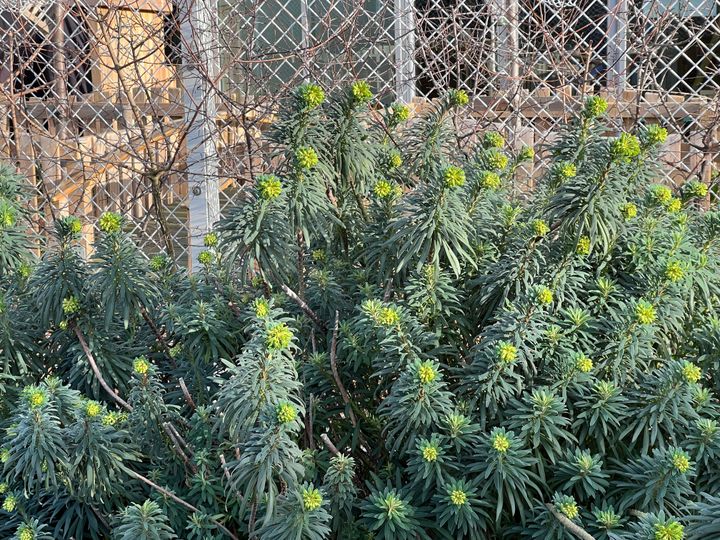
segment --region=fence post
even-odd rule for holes
[[[608,68],[607,77],[607,85],[609,90],[621,96],[626,86],[627,72],[627,35],[628,7],[627,0],[608,0],[607,5],[608,18],[607,21],[607,64]]]
[[[186,138],[189,223],[190,266],[198,269],[197,258],[203,248],[203,237],[219,218],[219,186],[217,149],[215,145],[217,112],[213,88],[219,68],[216,48],[219,43],[217,33],[217,0],[187,0],[182,18],[183,54],[183,81],[185,117],[185,125],[188,130]]]
[[[400,102],[410,103],[415,96],[415,63],[414,59],[415,49],[415,31],[414,2],[410,0],[395,0],[394,6],[395,10],[394,32],[395,44],[396,84],[396,97]]]
[[[518,25],[519,11],[518,0],[495,0],[492,4],[493,8],[492,14],[495,32],[495,47],[494,56],[496,60],[495,65],[498,77],[498,86],[500,90],[508,94],[517,97],[517,87],[520,77],[519,50],[519,36]]]

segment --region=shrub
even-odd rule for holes
[[[20,181],[4,169],[0,175],[0,320],[2,460],[0,536],[24,538],[459,538],[570,538],[583,533],[598,538],[663,539],[716,537],[720,534],[719,321],[718,211],[702,211],[696,200],[708,192],[695,184],[679,193],[655,182],[658,149],[667,134],[657,126],[609,137],[602,119],[608,104],[594,96],[545,153],[550,162],[534,193],[515,190],[534,149],[510,150],[500,133],[461,136],[453,126],[469,96],[456,90],[408,122],[408,108],[396,103],[383,115],[373,107],[369,86],[360,82],[328,98],[316,85],[304,85],[291,95],[271,134],[277,168],[243,191],[240,202],[207,238],[200,270],[190,275],[163,255],[146,262],[114,213],[103,216],[92,255],[85,259],[78,248],[79,220],[69,216],[56,222],[54,239],[39,261],[31,262]]]

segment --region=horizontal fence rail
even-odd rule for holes
[[[713,183],[720,150],[718,139],[720,75],[720,2],[713,0],[297,0],[0,0],[0,160],[13,164],[30,179],[35,190],[38,233],[44,232],[55,217],[72,213],[83,219],[86,247],[92,243],[97,217],[105,210],[121,211],[147,254],[167,252],[183,263],[190,263],[201,247],[203,235],[233,202],[243,185],[267,168],[267,146],[262,135],[289,89],[309,79],[330,90],[355,79],[367,79],[383,105],[402,100],[419,108],[449,88],[463,88],[473,96],[472,111],[462,127],[466,131],[498,129],[515,148],[530,144],[540,150],[552,141],[555,126],[566,119],[588,93],[604,94],[610,103],[614,129],[628,129],[640,123],[662,123],[670,133],[663,157],[668,181],[678,184],[694,177]],[[527,189],[542,169],[543,152],[538,150],[536,162],[527,168]]]

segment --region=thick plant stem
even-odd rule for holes
[[[156,484],[138,473],[129,469],[124,469],[130,476],[139,480],[166,496],[193,512],[200,513],[200,510],[168,490]],[[240,540],[234,534],[221,523],[209,516],[208,519],[233,540]]]
[[[595,538],[581,527],[556,510],[556,508],[550,503],[546,503],[546,506],[555,518],[570,532],[578,538],[585,540],[595,540]]]
[[[326,331],[326,326],[320,319],[314,311],[308,306],[306,302],[299,297],[296,293],[285,284],[282,284],[281,288],[286,295],[295,302],[297,303],[300,308],[321,330]]]
[[[101,374],[93,355],[89,348],[85,339],[82,333],[77,325],[74,325],[74,331],[93,371],[100,384],[107,393],[119,404],[128,411],[132,412],[133,408],[125,401],[113,390],[109,386]]]

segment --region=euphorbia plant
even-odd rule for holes
[[[197,272],[188,274],[162,253],[147,260],[135,246],[120,214],[103,214],[93,252],[84,257],[77,245],[82,223],[73,216],[61,218],[40,261],[29,255],[21,180],[4,168],[0,174],[0,347],[1,359],[0,536],[11,538],[309,538],[615,538],[671,540],[720,537],[719,288],[720,213],[699,203],[708,187],[695,179],[678,190],[659,182],[657,153],[668,133],[660,126],[643,126],[634,133],[611,133],[602,121],[608,103],[592,96],[549,149],[509,148],[502,133],[456,133],[470,98],[456,89],[415,118],[403,103],[376,109],[369,85],[359,81],[329,97],[318,85],[305,84],[291,94],[269,139],[274,167],[241,192],[238,204],[207,237]],[[536,158],[543,173],[534,191],[522,193],[524,162]]]

